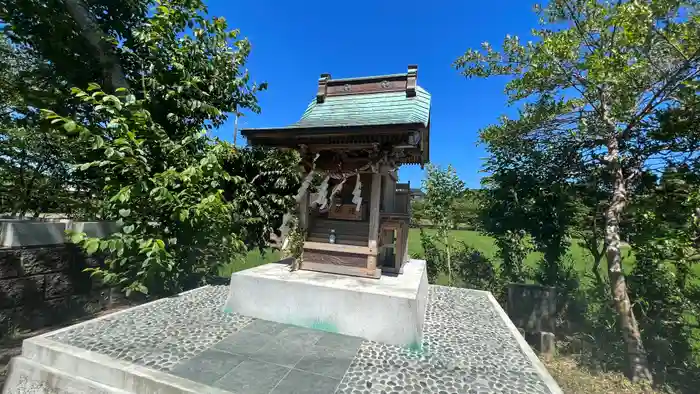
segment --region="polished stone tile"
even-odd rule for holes
[[[301,370],[334,378],[341,379],[351,364],[355,354],[354,352],[349,352],[338,349],[334,349],[321,347],[316,347],[307,354],[295,365],[295,369]]]
[[[175,366],[171,373],[184,378],[198,382],[210,385],[221,378],[246,359],[244,356],[232,354],[215,350],[207,350],[202,353],[182,363]]]
[[[270,321],[262,320],[257,319],[259,320],[255,320],[243,328],[243,331],[251,331],[259,333],[273,336],[278,334],[287,328],[292,326],[274,322]]]
[[[283,342],[294,343],[306,347],[311,347],[323,336],[324,332],[317,330],[294,326],[290,326],[275,336],[278,341]]]
[[[339,380],[302,371],[292,370],[277,386],[270,394],[333,394],[340,381]]]
[[[251,360],[246,360],[214,384],[213,386],[226,390],[248,394],[267,394],[290,372],[289,368],[268,363]]]
[[[241,331],[231,335],[215,345],[214,348],[220,350],[246,356],[251,356],[268,343],[274,340],[271,336],[250,331]]]
[[[276,341],[274,341],[267,344],[250,357],[253,359],[289,367],[293,367],[305,354],[307,349],[303,346],[295,343]]]
[[[324,333],[324,335],[316,342],[316,346],[321,346],[334,349],[338,349],[354,353],[358,352],[357,351],[365,340],[362,338],[344,335],[333,333]]]

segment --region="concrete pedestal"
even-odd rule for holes
[[[382,343],[403,346],[417,346],[422,340],[428,289],[425,260],[411,260],[404,265],[403,273],[395,276],[384,275],[379,280],[308,271],[298,271],[290,272],[289,265],[278,263],[268,264],[232,274],[229,293],[225,308],[225,312],[233,312],[261,319],[324,330],[363,338]]]

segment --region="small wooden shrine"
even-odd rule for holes
[[[273,128],[243,129],[242,134],[251,144],[298,150],[302,157],[303,168],[306,178],[299,195],[299,224],[305,233],[304,254],[300,269],[375,278],[379,278],[382,273],[400,273],[403,265],[407,260],[407,243],[410,215],[410,185],[398,183],[398,168],[402,165],[424,165],[429,159],[430,94],[417,85],[417,66],[410,65],[407,73],[356,78],[334,79],[328,74],[321,75],[316,96],[298,122],[285,127]],[[309,185],[314,177],[323,178],[315,193],[309,193]]]

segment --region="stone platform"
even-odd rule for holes
[[[14,358],[3,393],[69,394],[184,393],[198,394],[213,393],[272,394],[295,393],[314,394],[339,393],[460,393],[557,394],[561,391],[490,294],[485,292],[435,286],[429,286],[422,347],[412,349],[369,341],[345,335],[255,319],[244,315],[223,312],[228,290],[226,286],[209,286],[109,315],[26,340],[20,357]]]
[[[290,272],[289,265],[280,263],[268,264],[235,273],[231,276],[230,291],[225,310],[231,312],[266,320],[305,327],[322,329],[387,344],[419,348],[422,339],[428,288],[425,260],[410,260],[404,265],[402,274],[393,276],[385,275],[378,279],[356,277],[301,270]]]

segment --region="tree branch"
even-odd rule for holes
[[[96,52],[102,65],[105,78],[105,82],[109,83],[111,88],[115,90],[118,88],[128,88],[129,86],[124,73],[111,45],[105,38],[94,17],[87,8],[86,4],[81,0],[65,0],[66,6],[68,10],[80,29],[80,33],[93,48]]]
[[[662,86],[657,92],[653,94],[647,104],[627,125],[622,134],[623,136],[627,136],[628,132],[639,123],[642,119],[648,115],[659,105],[666,100],[661,100],[656,103],[654,102],[658,99],[669,89],[684,80],[691,79],[700,73],[699,69],[684,78],[677,79],[680,73],[688,70],[690,65],[690,61],[686,61],[683,66],[678,69]],[[700,53],[700,48],[693,57],[693,58]]]

